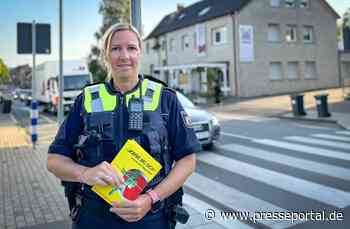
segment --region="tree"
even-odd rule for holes
[[[343,16],[343,26],[346,27],[350,27],[350,8],[348,8],[345,12]]]
[[[342,33],[343,27],[343,21],[339,20],[338,22],[337,20],[337,29],[336,27],[337,31],[337,40],[340,41],[342,40],[343,32]]]
[[[7,67],[1,58],[0,59],[0,82],[1,84],[8,83],[10,80],[9,71]]]
[[[100,4],[99,13],[103,15],[103,25],[94,35],[96,39],[97,43],[100,43],[103,35],[106,30],[113,24],[120,22],[130,22],[130,0],[103,0]],[[96,45],[92,45],[91,52],[89,56],[89,70],[93,76],[94,82],[100,82],[105,80],[107,76],[107,73],[100,61],[100,48]]]

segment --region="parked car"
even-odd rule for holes
[[[20,101],[25,103],[28,107],[31,103],[32,97],[32,90],[30,89],[19,89],[19,97]]]
[[[221,129],[220,124],[217,118],[212,114],[208,112],[193,104],[191,100],[181,93],[177,91],[176,93],[181,104],[184,108],[186,112],[189,116],[192,122],[192,127],[194,130],[198,139],[202,145],[204,149],[209,149],[213,148],[214,144],[219,138]]]

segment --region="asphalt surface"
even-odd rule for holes
[[[254,223],[252,219],[246,220],[228,220],[217,218],[216,221],[227,228],[296,228],[341,229],[350,228],[350,132],[333,123],[304,122],[300,121],[282,120],[275,118],[257,117],[252,115],[236,114],[221,120],[222,132],[222,137],[213,150],[198,153],[197,167],[194,175],[185,184],[186,195],[190,197],[186,203],[190,207],[197,210],[199,214],[204,214],[205,210],[198,202],[202,202],[208,206],[219,211],[227,210],[234,212],[246,211],[252,214],[257,211],[290,213],[315,212],[328,214],[334,212],[340,215],[337,221],[311,220],[305,221],[301,220],[292,223],[288,220],[259,220]],[[15,102],[13,113],[23,126],[29,125],[29,116],[28,109]],[[217,224],[205,227],[206,223],[201,223],[198,217],[198,222],[179,228],[197,228],[195,223],[204,228],[218,228]],[[38,122],[44,124],[54,120],[54,116],[49,114],[43,114]],[[61,222],[61,224],[52,224],[52,228],[58,225],[63,225],[67,222]]]

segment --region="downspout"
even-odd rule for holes
[[[337,53],[338,51],[337,55],[338,53],[338,67],[339,83],[339,87],[343,88],[342,89],[343,95],[344,98],[345,96],[345,85],[343,77],[342,72],[343,67],[341,58],[342,56],[340,51],[338,49]]]
[[[233,45],[234,63],[234,70],[235,78],[234,76],[235,88],[235,96],[240,97],[240,87],[239,72],[238,68],[239,62],[239,24],[238,20],[239,18],[238,11],[235,11],[232,15],[233,33]]]

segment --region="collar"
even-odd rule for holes
[[[113,78],[111,78],[106,84],[109,91],[114,94],[121,94],[121,92],[119,90],[115,88],[113,82]],[[137,88],[138,89],[141,84],[141,83],[143,80],[143,76],[139,74],[138,77],[139,79],[136,85],[130,90],[125,92],[124,95],[127,94],[134,92]]]

